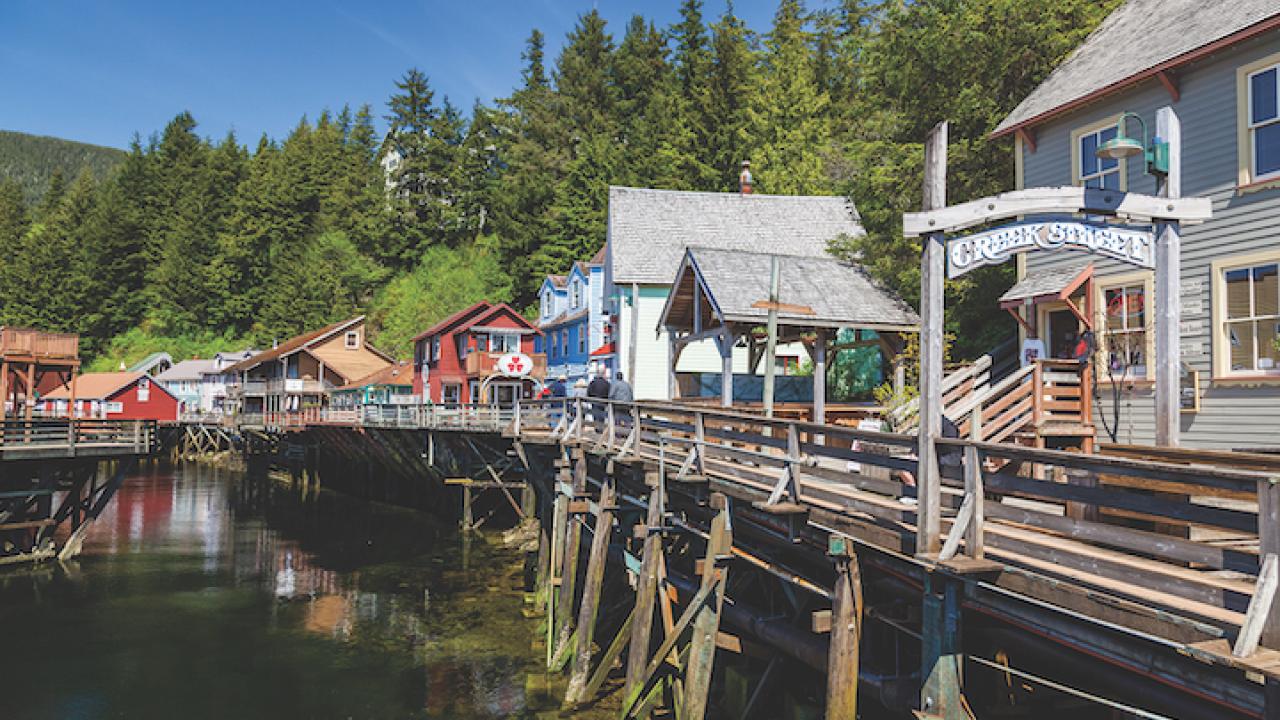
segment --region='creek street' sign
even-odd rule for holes
[[[947,242],[948,278],[954,278],[978,267],[1002,263],[1015,254],[1038,249],[1053,250],[1068,248],[1098,254],[1149,269],[1154,267],[1153,249],[1154,243],[1153,233],[1149,229],[1069,220],[1031,221],[1014,223],[966,236],[952,239]]]

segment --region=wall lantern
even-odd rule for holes
[[[1158,137],[1152,138],[1150,143],[1147,142],[1147,129],[1141,116],[1132,112],[1123,112],[1117,126],[1117,136],[1099,146],[1095,152],[1097,158],[1117,160],[1141,156],[1145,159],[1147,174],[1164,176],[1168,174],[1169,164],[1169,144]],[[1127,136],[1125,132],[1125,121],[1130,117],[1137,119],[1142,128],[1142,140]]]

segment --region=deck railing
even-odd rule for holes
[[[77,334],[44,332],[32,329],[4,327],[0,329],[0,355],[27,355],[39,358],[73,359],[78,357],[78,348],[79,338]]]
[[[157,422],[145,420],[79,420],[73,421],[49,419],[28,421],[18,420],[6,420],[0,424],[0,451],[7,457],[25,457],[39,454],[71,457],[98,453],[146,455],[157,447]]]

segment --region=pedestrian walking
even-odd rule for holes
[[[626,380],[623,372],[618,371],[613,382],[610,384],[609,399],[616,403],[634,403],[634,393],[632,387]],[[627,406],[614,406],[615,417],[620,424],[629,425],[631,421],[631,408]]]
[[[605,400],[610,398],[610,388],[611,384],[608,378],[608,369],[602,366],[595,377],[591,381],[587,388],[587,397]],[[605,403],[592,402],[590,406],[590,416],[596,426],[598,432],[601,428],[601,424],[606,412]]]

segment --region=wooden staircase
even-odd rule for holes
[[[962,437],[991,442],[1015,442],[1032,447],[1078,448],[1086,452],[1092,451],[1096,438],[1092,417],[1092,390],[1090,373],[1080,371],[1080,363],[1073,360],[1040,360],[1012,372],[992,384],[993,355],[989,354],[947,375],[942,386],[944,414],[956,424]],[[904,432],[915,430],[919,407],[912,401],[891,414],[895,427]]]

